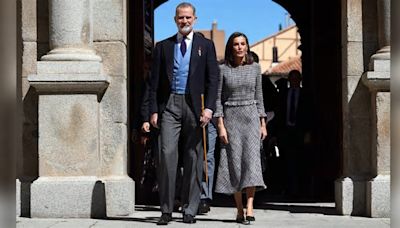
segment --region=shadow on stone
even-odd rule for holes
[[[29,181],[23,181],[21,180],[20,196],[21,204],[21,217],[30,217],[31,215],[31,192],[31,184],[33,184]]]
[[[159,217],[145,217],[141,218],[123,217],[108,217],[107,220],[111,220],[126,221],[139,222],[148,223],[152,223],[156,224],[159,219]],[[174,217],[173,216],[173,220],[177,220],[180,218]]]
[[[91,218],[106,218],[106,205],[105,192],[105,188],[104,183],[103,183],[100,181],[96,181],[95,185],[94,185],[91,203]]]
[[[291,204],[283,205],[270,204],[266,203],[266,204],[257,206],[256,209],[278,210],[282,211],[288,211],[291,213],[314,213],[328,215],[338,215],[338,214],[335,207],[321,206],[301,205],[295,205]]]
[[[135,211],[160,211],[160,208],[158,206],[150,205],[136,205],[135,207]]]
[[[37,17],[37,57],[39,61],[41,57],[46,54],[50,51],[49,42],[49,4],[47,0],[38,0],[36,5],[37,5],[36,9]]]
[[[22,158],[18,158],[18,168],[23,170],[17,170],[17,175],[21,178],[26,178],[35,179],[39,176],[38,172],[39,168],[38,139],[39,135],[38,130],[38,101],[39,103],[38,95],[35,90],[31,87],[28,91],[24,98],[23,103],[23,109],[24,113],[22,131],[23,129],[22,142]]]
[[[353,197],[353,209],[351,213],[352,216],[358,216],[365,215],[366,211],[365,209],[366,207],[366,200],[365,184],[366,180],[353,180],[353,192],[354,190]]]

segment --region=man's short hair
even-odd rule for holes
[[[176,8],[176,14],[174,15],[177,15],[178,11],[178,9],[182,8],[186,8],[188,7],[192,8],[193,12],[193,15],[196,15],[196,10],[194,6],[190,3],[186,2],[181,2],[183,3],[178,4]]]
[[[296,70],[291,70],[288,75],[288,79],[293,78],[291,77],[295,77],[297,76],[301,81],[302,79],[302,75],[300,71]]]

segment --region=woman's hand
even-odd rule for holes
[[[219,128],[218,126],[218,131],[219,137],[221,141],[223,144],[227,144],[229,143],[226,129],[224,126],[220,126]]]
[[[267,128],[266,130],[267,123],[265,118],[263,117],[261,117],[260,120],[260,130],[261,140],[264,140],[267,136]]]
[[[220,140],[223,144],[227,144],[229,143],[226,129],[224,125],[223,117],[218,117],[218,133]]]
[[[267,132],[266,127],[262,125],[261,127],[260,125],[261,139],[262,140],[264,140],[267,136]]]

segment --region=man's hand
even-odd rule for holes
[[[157,113],[153,113],[150,118],[150,124],[155,128],[159,128],[158,123],[157,125],[158,119],[158,115]]]
[[[143,122],[142,127],[141,128],[142,132],[146,133],[150,132],[150,123],[148,122]]]
[[[208,124],[212,117],[212,111],[208,109],[207,109],[203,110],[203,111],[200,117],[201,127],[205,127]]]

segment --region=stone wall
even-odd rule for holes
[[[93,13],[93,31],[94,47],[98,55],[102,57],[104,70],[110,79],[110,85],[103,97],[100,106],[100,126],[101,137],[100,150],[102,155],[101,162],[101,176],[114,175],[126,175],[127,171],[127,80],[127,31],[126,14],[127,10],[125,0],[99,0],[94,4]]]
[[[344,79],[343,88],[343,171],[342,178],[336,181],[336,206],[340,214],[351,215],[365,215],[373,217],[388,217],[390,212],[390,168],[389,155],[390,151],[389,96],[390,69],[389,65],[390,59],[390,40],[386,39],[390,33],[388,28],[390,1],[386,0],[342,0],[342,27],[343,35],[342,39],[343,53],[343,75]]]
[[[55,191],[62,190],[53,183],[63,186],[71,185],[74,179],[56,179],[64,175],[71,176],[89,176],[85,179],[77,180],[75,184],[80,185],[83,190],[101,187],[106,197],[102,197],[106,202],[103,209],[96,208],[101,215],[104,208],[107,216],[118,215],[126,215],[133,212],[134,198],[134,186],[132,181],[127,175],[127,38],[127,9],[125,0],[101,0],[91,1],[90,15],[93,22],[93,32],[92,39],[94,51],[102,58],[99,74],[107,76],[109,85],[104,94],[85,103],[85,99],[91,99],[90,95],[71,95],[66,101],[62,95],[52,96],[41,95],[27,80],[28,76],[32,78],[39,73],[37,68],[43,56],[50,52],[49,11],[49,0],[21,0],[19,4],[20,26],[21,30],[20,55],[21,59],[20,64],[21,72],[19,76],[22,83],[22,94],[24,106],[23,141],[23,152],[18,162],[18,174],[17,189],[18,193],[17,204],[22,206],[16,210],[18,215],[27,216],[33,215],[41,217],[46,216],[44,211],[33,211],[31,203],[36,205],[46,198],[40,197],[31,198],[31,192],[51,188]],[[80,131],[71,130],[70,134],[41,139],[39,144],[39,134],[52,135],[40,126],[50,126],[48,130],[61,132],[68,128],[61,124],[68,124],[68,120],[60,120],[59,129],[51,127],[56,125],[50,121],[56,116],[70,114]],[[60,62],[55,61],[42,64],[44,70],[38,74],[45,73],[71,75],[77,74],[79,81],[79,71],[74,73],[72,69],[83,67],[76,64],[63,70]],[[88,211],[93,215],[90,203],[92,196],[88,195],[89,208],[78,208],[70,213],[63,215],[79,216],[86,216]],[[83,138],[87,143],[81,144],[88,146],[76,151],[70,148],[80,146],[70,141],[75,138],[81,143]],[[64,210],[74,210],[67,206],[52,214],[48,214],[49,217],[56,216],[62,216]],[[82,106],[85,115],[77,117],[76,107]],[[61,106],[66,109],[52,109],[51,102],[55,105],[66,104]],[[81,129],[92,129],[93,132],[85,132],[89,135],[76,135],[76,133],[86,133]],[[72,93],[61,86],[60,92]],[[70,152],[61,158],[64,149]],[[64,172],[60,172],[60,167],[56,164],[62,164]],[[89,142],[89,136],[94,139],[94,144]],[[48,72],[54,62],[54,71]],[[52,205],[56,207],[63,199],[54,199],[61,201]],[[79,151],[93,151],[90,153],[79,153]],[[46,124],[39,125],[39,120]],[[70,154],[73,150],[78,154]],[[32,181],[35,189],[31,189]],[[54,175],[55,179],[47,178]],[[78,168],[81,163],[84,167]],[[58,4],[57,0],[52,4]]]

